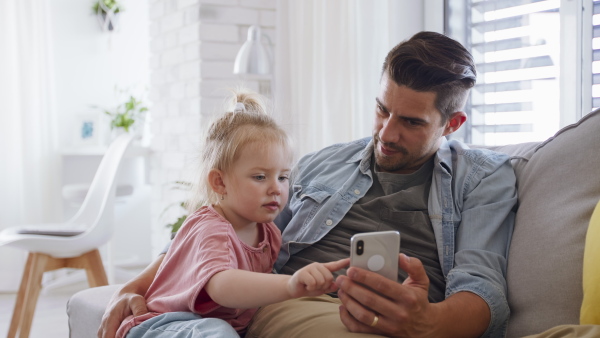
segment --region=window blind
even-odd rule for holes
[[[446,33],[460,41],[472,52],[477,67],[478,75],[477,84],[472,91],[467,109],[469,119],[466,127],[458,137],[469,143],[488,145],[496,145],[543,140],[554,133],[559,127],[560,16],[560,0],[448,0],[446,10],[447,20]],[[600,82],[600,73],[594,80]],[[600,60],[600,51],[596,60]],[[600,97],[600,86],[597,95]]]
[[[600,108],[600,0],[593,0],[592,34],[592,90],[591,94],[592,98],[592,105],[593,109]]]

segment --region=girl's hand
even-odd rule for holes
[[[292,276],[288,282],[288,291],[291,297],[294,298],[305,296],[317,296],[322,294],[336,291],[338,288],[334,282],[334,278],[332,272],[339,270],[349,265],[349,258],[327,263],[313,263],[297,271]]]

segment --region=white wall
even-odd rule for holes
[[[97,18],[91,9],[91,1],[71,0],[52,0],[51,17],[56,110],[59,120],[60,145],[65,149],[75,146],[77,116],[83,114],[102,114],[101,110],[92,106],[111,108],[123,102],[124,96],[116,94],[116,89],[129,90],[138,97],[144,94],[148,97],[150,76],[149,9],[147,0],[122,0],[125,10],[118,14],[119,23],[116,29],[110,32],[102,31]],[[115,264],[133,258],[132,264],[143,265],[151,261],[150,248],[150,188],[136,181],[126,183],[134,184],[134,194],[116,206],[116,226],[112,244]],[[77,168],[64,167],[63,173],[71,172],[70,177],[62,179],[64,183],[74,183],[85,182],[90,173],[77,174]],[[87,161],[80,170],[98,165],[99,157],[83,156],[79,161]],[[104,133],[103,143],[109,143],[109,134],[108,121],[105,116]],[[67,158],[63,156],[63,165],[69,165],[71,157]],[[139,176],[144,175],[143,168],[136,167],[139,171],[135,175]],[[102,251],[106,264],[107,251]]]
[[[180,213],[174,207],[162,215],[165,206],[185,200],[186,194],[169,188],[174,181],[189,180],[194,171],[194,161],[198,154],[204,128],[216,113],[222,113],[222,103],[229,93],[223,90],[232,87],[241,81],[233,75],[233,65],[238,50],[246,39],[248,27],[253,24],[259,24],[264,34],[268,34],[274,42],[275,32],[276,0],[154,0],[150,5],[151,30],[151,98],[154,104],[151,148],[153,152],[153,163],[151,171],[152,195],[152,248],[154,253],[158,253],[170,239],[165,225],[177,219]],[[252,89],[258,90],[259,85],[255,80],[245,84]]]
[[[92,12],[91,5],[92,1],[74,0],[53,0],[50,5],[51,37],[52,41],[55,87],[55,105],[59,119],[60,145],[69,146],[72,142],[74,117],[80,114],[100,111],[89,106],[95,105],[109,108],[117,104],[114,87],[124,88],[143,88],[149,86],[149,25],[147,0],[123,0],[125,10],[119,14],[120,29],[109,33],[102,31],[96,17]]]

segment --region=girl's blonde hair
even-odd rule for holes
[[[216,204],[219,199],[219,195],[213,191],[208,181],[209,172],[214,169],[220,170],[226,173],[230,171],[234,163],[239,157],[244,147],[254,142],[259,142],[269,144],[280,144],[288,151],[290,158],[290,164],[293,160],[291,141],[287,134],[267,112],[266,98],[258,94],[242,88],[242,89],[231,90],[233,94],[226,105],[228,108],[226,112],[218,117],[213,122],[208,129],[201,153],[198,173],[194,181],[192,198],[187,202],[187,208],[190,213],[205,205]]]

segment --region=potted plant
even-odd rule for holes
[[[127,93],[127,99],[122,103],[111,109],[101,108],[97,106],[91,106],[93,107],[102,109],[105,115],[110,119],[109,123],[113,138],[118,135],[124,133],[135,132],[142,133],[143,129],[143,122],[145,118],[145,113],[149,110],[146,104],[142,100],[135,96]],[[122,93],[124,91],[117,90],[118,94]]]
[[[110,116],[111,120],[110,125],[112,129],[118,128],[122,128],[125,132],[129,132],[131,128],[137,120],[141,118],[148,109],[141,100],[138,99],[131,95],[127,101],[119,105],[113,110],[105,110],[104,113]]]
[[[101,27],[104,30],[112,31],[116,27],[117,23],[117,14],[123,11],[125,9],[120,2],[116,0],[97,0],[93,3],[92,8],[93,12],[97,15],[98,20]]]
[[[166,227],[171,230],[171,240],[183,224],[186,219],[188,215],[187,205],[187,201],[183,200],[169,204],[161,213],[160,217],[163,217],[166,212],[171,211],[175,208],[176,215],[179,217],[173,222],[166,224]],[[182,181],[177,181],[172,183],[170,189],[173,190],[180,190],[188,192],[190,191],[192,185],[190,182]]]

